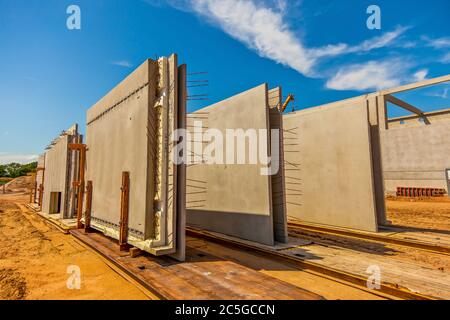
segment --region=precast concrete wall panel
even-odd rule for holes
[[[149,109],[155,101],[157,66],[147,61],[137,69],[128,77],[88,111],[87,118],[88,123],[86,133],[88,150],[87,157],[87,180],[93,180],[92,217],[94,223],[109,224],[117,228],[120,218],[122,172],[130,171],[129,228],[131,233],[142,239],[151,236],[152,225],[153,221],[147,213],[150,209],[147,194],[152,192],[153,175],[147,176],[150,159],[148,155],[149,151],[148,137]],[[142,87],[137,93],[95,120],[100,114],[126,97],[132,92]],[[152,78],[150,83],[150,73]]]
[[[161,58],[157,61],[149,60],[145,62],[89,110],[87,116],[87,180],[92,181],[93,187],[91,222],[93,227],[118,240],[121,208],[121,194],[122,172],[129,172],[130,180],[128,235],[128,243],[156,255],[177,253],[176,243],[178,232],[177,215],[184,215],[177,210],[176,198],[178,190],[177,183],[177,168],[171,160],[172,147],[170,140],[171,133],[178,127],[178,70],[176,54],[168,58]],[[176,256],[179,260],[184,260],[184,254]]]
[[[430,125],[421,124],[417,118],[415,124],[393,126],[386,130],[380,132],[381,137],[385,185],[386,193],[395,195],[398,187],[437,188],[448,189],[446,178],[446,169],[450,169],[450,118],[435,120],[430,116]]]
[[[218,130],[224,138],[223,143],[223,159],[226,160],[227,153],[234,152],[235,158],[234,164],[204,164],[206,146],[215,139],[207,141],[194,135],[191,137],[193,144],[190,154],[195,160],[187,167],[187,223],[192,226],[226,234],[253,241],[270,245],[274,245],[274,223],[272,211],[272,195],[271,176],[261,174],[261,170],[268,167],[258,160],[254,165],[249,162],[249,139],[246,140],[245,151],[245,164],[237,164],[237,144],[234,145],[234,150],[227,150],[226,129],[241,129],[244,135],[249,129],[255,132],[263,128],[268,135],[270,129],[267,85],[264,84],[188,115],[188,127],[192,133],[195,126],[201,122],[202,128],[202,133],[209,129]],[[197,151],[195,144],[200,144],[203,150]],[[266,135],[267,145],[269,140]]]
[[[309,109],[284,116],[284,146],[287,213],[289,218],[312,223],[370,231],[377,231],[377,217],[374,190],[372,157],[367,105],[364,99],[357,99],[347,102]]]
[[[49,214],[59,213],[61,219],[74,217],[74,206],[72,202],[72,195],[75,191],[72,186],[74,166],[76,163],[74,151],[69,151],[69,143],[74,143],[78,141],[79,137],[76,124],[53,141],[49,149],[45,154],[45,165],[43,191],[42,211]],[[60,193],[60,208],[59,212],[55,212],[55,208],[53,208],[51,199],[53,193]]]

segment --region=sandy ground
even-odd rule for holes
[[[108,266],[100,257],[68,235],[64,235],[24,206],[30,197],[24,192],[28,182],[24,179],[10,188],[7,194],[0,194],[0,299],[149,299],[148,293],[144,294],[139,288],[125,279]],[[450,230],[450,199],[445,198],[429,199],[387,198],[388,219],[397,225],[444,230]],[[298,279],[303,286],[317,289],[319,293],[330,299],[344,298],[349,299],[374,299],[371,295],[356,290],[352,291],[345,287],[341,288],[334,283],[318,283],[317,277],[294,270],[289,270],[284,266],[271,271],[259,270],[273,276],[292,283]],[[416,264],[445,271],[450,269],[450,262],[442,256],[434,254],[426,254],[422,251],[410,249],[405,251],[393,246],[389,246],[383,250],[389,249],[397,253],[389,258],[407,260]],[[377,254],[377,245],[365,242],[357,243],[339,238],[330,237],[332,239],[321,239],[321,242],[364,251]],[[81,286],[79,290],[68,289],[67,283],[71,276],[67,271],[72,266],[80,267],[81,275]],[[246,260],[242,257],[239,257],[241,262]],[[261,266],[261,260],[256,264]]]
[[[390,222],[394,225],[419,228],[426,229],[450,231],[450,197],[428,198],[423,198],[419,199],[411,198],[401,198],[390,198],[386,199],[387,217]]]
[[[0,299],[87,299],[149,299],[147,295],[109,268],[101,258],[78,242],[72,236],[63,234],[52,226],[46,223],[35,213],[24,207],[29,197],[25,194],[0,194]],[[279,279],[307,289],[322,295],[328,299],[379,299],[381,298],[350,285],[336,283],[321,276],[299,270],[249,253],[239,252],[216,245],[203,243],[203,251],[211,245],[213,254],[232,260]],[[70,276],[67,272],[67,268],[73,265],[78,266],[81,271],[81,290],[69,290],[66,285]]]
[[[150,298],[134,285],[122,277],[107,265],[98,255],[86,248],[69,235],[65,235],[46,223],[33,212],[27,209],[24,205],[30,197],[23,193],[11,193],[4,195],[0,193],[0,299],[143,299]],[[80,289],[69,289],[67,283],[75,285],[74,276],[67,271],[78,266],[81,274],[81,284]]]
[[[5,184],[5,189],[6,193],[12,193],[29,192],[29,190],[33,185],[33,178],[30,176],[22,176],[24,177],[20,177],[16,178]]]

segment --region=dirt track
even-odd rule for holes
[[[387,213],[387,217],[394,225],[419,228],[435,230],[439,230],[450,231],[450,198],[446,197],[440,197],[438,198],[426,198],[422,199],[402,198],[388,198],[386,201]]]
[[[28,198],[27,194],[0,194],[0,300],[5,299],[149,299],[145,294],[106,265],[101,258],[77,242],[73,237],[63,234],[55,228],[47,224],[24,206]],[[67,273],[68,267],[73,265],[78,266],[81,272],[81,286],[79,290],[70,290],[67,286],[67,281],[71,275]]]

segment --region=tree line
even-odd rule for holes
[[[25,164],[13,163],[2,165],[0,165],[0,177],[15,178],[22,176],[26,176],[28,174],[32,172],[35,172],[37,167],[37,162],[31,162],[33,163]]]

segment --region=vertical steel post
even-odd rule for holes
[[[43,184],[40,184],[39,189],[39,197],[38,204],[41,211],[42,211],[42,207],[43,195],[44,189]]]
[[[34,192],[33,193],[33,197],[32,202],[33,204],[36,203],[37,186],[37,181],[35,181],[34,184],[33,188]]]
[[[79,150],[79,184],[77,206],[77,228],[79,229],[83,228],[83,225],[81,221],[82,217],[83,203],[84,194],[85,182],[84,180],[85,174],[84,170],[85,166],[86,151],[86,147],[84,144]]]
[[[89,232],[91,219],[92,199],[92,181],[87,181],[86,194],[86,202],[85,221],[84,227],[85,229],[85,233]]]
[[[129,172],[122,172],[122,176],[121,199],[121,204],[120,221],[119,225],[120,229],[119,241],[120,251],[124,251],[128,249],[127,239],[128,237],[128,225],[129,203],[129,185],[130,181],[129,176]]]

